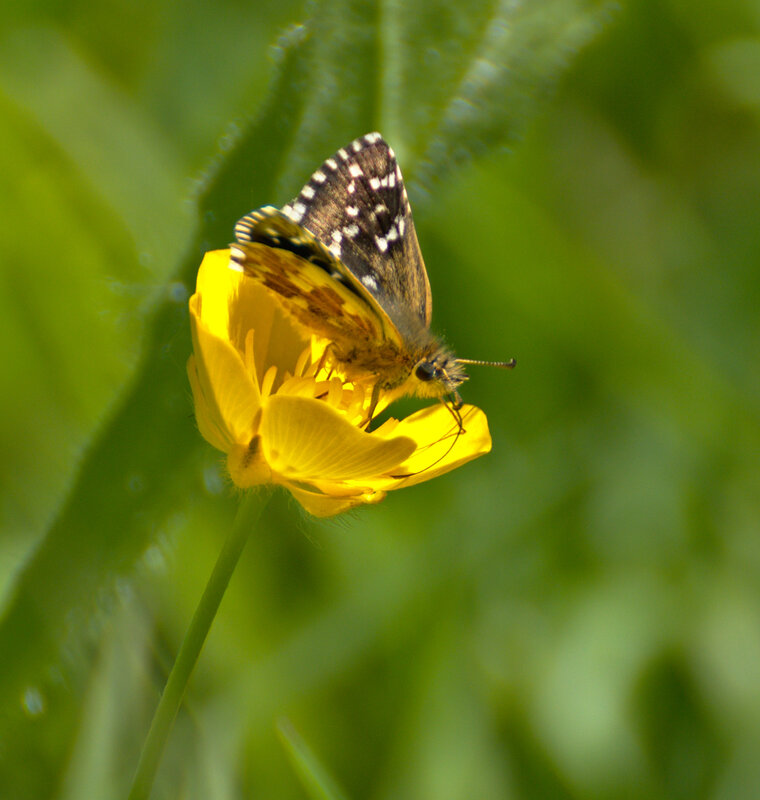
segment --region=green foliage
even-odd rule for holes
[[[186,303],[203,250],[226,246],[236,219],[251,207],[287,201],[324,157],[356,136],[379,128],[400,155],[433,288],[435,326],[463,357],[519,359],[514,373],[475,371],[462,394],[488,412],[495,450],[461,470],[331,523],[306,519],[285,496],[275,494],[247,548],[199,663],[159,773],[155,798],[307,797],[446,798],[743,798],[760,792],[756,753],[760,744],[760,382],[757,376],[760,227],[760,98],[751,77],[760,59],[760,18],[750,0],[688,4],[639,0],[619,9],[568,0],[409,3],[348,0],[307,3],[37,3],[10,7],[0,30],[0,312],[5,390],[0,398],[0,601],[0,795],[22,800],[125,797],[157,698],[238,505],[214,454],[195,431],[185,369],[190,348]]]

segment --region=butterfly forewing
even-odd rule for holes
[[[293,221],[312,232],[376,299],[385,311],[402,331],[407,325],[406,315],[413,314],[419,325],[429,327],[432,305],[430,288],[400,170],[393,151],[377,132],[356,139],[324,162],[294,200],[282,209]]]

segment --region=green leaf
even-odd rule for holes
[[[251,205],[282,204],[293,196],[319,163],[348,141],[377,128],[393,144],[408,180],[410,176],[429,189],[445,180],[453,168],[474,155],[498,150],[515,141],[535,114],[571,58],[598,31],[609,7],[608,3],[549,0],[539,3],[482,0],[462,7],[447,1],[398,5],[395,1],[370,6],[361,0],[335,0],[329,3],[313,3],[306,22],[289,30],[278,44],[287,53],[295,40],[303,42],[289,63],[288,92],[279,93],[279,80],[270,94],[266,110],[242,136],[206,200],[210,208],[225,207],[241,193],[241,177]],[[263,193],[274,172],[277,178],[273,193]]]

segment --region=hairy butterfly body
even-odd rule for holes
[[[309,330],[331,340],[330,353],[350,379],[368,379],[375,384],[370,419],[381,390],[432,397],[448,397],[454,410],[462,405],[457,389],[467,378],[462,363],[470,363],[456,358],[429,330],[432,308],[431,292],[399,166],[392,150],[378,133],[371,133],[352,142],[322,164],[295,199],[280,209],[268,205],[243,217],[235,227],[236,242],[231,247],[231,266],[255,278],[277,295],[285,309]]]

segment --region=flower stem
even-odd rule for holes
[[[185,692],[187,685],[229,582],[250,533],[266,503],[258,493],[248,492],[241,503],[231,530],[225,542],[185,635],[156,710],[143,747],[130,794],[128,800],[148,800],[155,775],[168,737]]]

